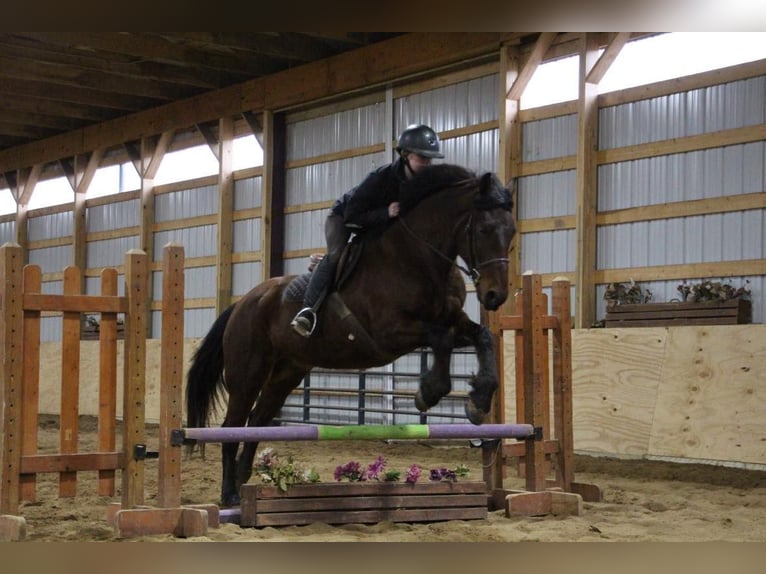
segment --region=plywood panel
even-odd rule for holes
[[[662,328],[647,329],[598,329],[577,331],[573,341],[573,420],[575,450],[633,455],[645,455],[648,451],[666,341],[666,330]]]
[[[766,325],[732,326],[710,326],[698,329],[682,328],[669,328],[667,350],[650,445],[650,455],[722,461],[737,461],[751,463],[766,463],[766,385]]]

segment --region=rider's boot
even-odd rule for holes
[[[328,290],[334,271],[334,265],[330,257],[324,257],[313,271],[304,297],[304,306],[296,315],[291,322],[292,329],[304,337],[310,337],[313,333],[317,324],[317,312]]]

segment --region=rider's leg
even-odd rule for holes
[[[310,278],[303,301],[303,307],[294,318],[291,323],[294,330],[305,337],[309,337],[313,332],[316,326],[317,319],[316,315],[318,310],[329,291],[341,251],[348,239],[349,233],[345,226],[341,216],[331,214],[327,219],[325,225],[325,231],[328,247],[328,252],[313,271]]]

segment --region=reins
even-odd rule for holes
[[[472,261],[468,261],[469,268],[464,267],[443,253],[426,240],[421,237],[414,232],[402,217],[398,219],[402,226],[411,236],[427,246],[432,252],[444,260],[452,264],[456,265],[459,270],[471,278],[475,285],[479,283],[481,276],[479,269],[497,263],[509,263],[508,257],[494,258],[474,265],[476,260],[475,245],[475,236],[473,222],[473,213],[470,214],[466,228],[466,232],[468,236],[469,248],[469,259]]]

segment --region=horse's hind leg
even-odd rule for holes
[[[240,357],[238,361],[232,361],[233,365],[227,364],[226,373],[227,388],[229,392],[226,415],[222,427],[241,427],[245,426],[261,387],[269,376],[270,365],[259,356],[254,356],[247,360]],[[237,452],[239,448],[239,442],[227,442],[222,444],[222,471],[221,504],[225,506],[238,506],[240,502],[239,488],[240,484],[237,480]]]
[[[415,405],[419,411],[424,412],[435,405],[451,391],[450,369],[450,360],[454,344],[454,336],[446,329],[440,327],[432,329],[429,333],[429,344],[433,352],[433,363],[431,369],[421,377],[420,385],[415,397]]]
[[[255,406],[248,419],[248,426],[264,426],[270,423],[277,415],[293,389],[300,385],[307,371],[287,363],[279,363],[275,368],[261,392]],[[243,448],[237,466],[237,485],[246,484],[252,474],[254,460],[258,443],[254,442],[243,443]]]

